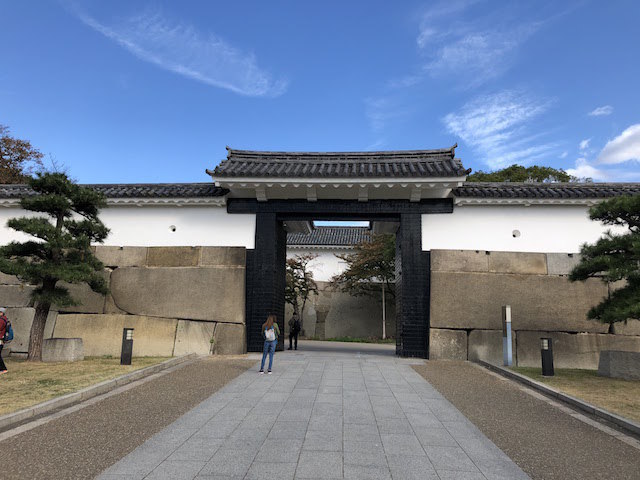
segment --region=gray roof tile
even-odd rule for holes
[[[229,191],[216,186],[212,183],[175,183],[171,184],[85,184],[83,186],[92,188],[105,194],[106,198],[190,198],[213,197],[223,196]],[[18,184],[12,185],[0,185],[0,198],[19,198],[36,194],[28,185]]]
[[[640,194],[640,183],[509,183],[466,182],[463,186],[453,189],[453,196],[460,198],[489,198],[556,199],[578,199],[607,198],[619,196]]]
[[[227,159],[222,162],[212,171],[206,171],[216,178],[233,177],[245,177],[254,178],[258,177],[315,178],[365,178],[388,177],[416,178],[427,177],[458,177],[466,175],[470,171],[465,169],[459,159],[454,158],[456,145],[448,149],[400,151],[364,152],[269,152],[228,149]]]
[[[289,233],[287,236],[287,245],[294,246],[351,246],[371,239],[371,230],[367,227],[317,227],[307,234],[303,233]]]

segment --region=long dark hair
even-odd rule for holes
[[[263,330],[272,328],[273,324],[277,322],[277,318],[275,314],[269,314],[265,322],[262,326]]]

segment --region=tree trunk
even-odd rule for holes
[[[44,335],[44,331],[50,307],[50,303],[38,303],[36,306],[35,313],[31,329],[29,344],[27,361],[41,361],[42,357],[42,350]]]

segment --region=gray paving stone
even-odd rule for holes
[[[343,436],[334,432],[322,431],[315,431],[311,430],[307,432],[302,448],[305,450],[332,451],[339,452],[343,450]]]
[[[313,452],[302,451],[295,474],[296,478],[306,479],[321,478],[331,479],[332,478],[343,478],[343,471],[342,454],[338,452],[325,452],[311,451]]]
[[[254,452],[245,450],[234,450],[221,448],[217,451],[209,462],[207,462],[200,472],[200,475],[215,475],[238,476],[243,477],[248,471],[256,455]]]
[[[410,456],[414,455],[421,456],[425,456],[425,451],[415,435],[411,434],[381,434],[381,436],[384,448],[386,454],[391,455],[401,455]]]
[[[444,470],[453,470],[479,472],[479,470],[463,450],[459,447],[425,446],[424,449],[431,462],[437,471]]]
[[[403,359],[370,355],[336,357],[318,352],[298,352],[279,356],[278,368],[272,376],[257,376],[253,370],[242,375],[103,473],[100,479],[197,478],[204,480],[276,479],[351,478],[408,480],[446,478],[465,479],[486,478],[498,480],[527,478],[525,474],[454,407],[410,367],[411,362]]]
[[[244,479],[248,480],[293,480],[297,464],[295,463],[271,463],[261,462],[252,464],[252,465]]]
[[[438,476],[433,466],[427,456],[409,456],[387,455],[388,465],[394,480],[438,480]]]
[[[391,475],[388,466],[370,466],[354,465],[344,464],[344,479],[363,480],[391,480]]]
[[[155,470],[148,475],[145,479],[154,480],[191,480],[195,477],[205,464],[207,462],[193,461],[165,461],[158,466]]]

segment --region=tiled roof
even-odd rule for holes
[[[287,245],[294,246],[294,245],[315,246],[351,246],[366,241],[370,240],[371,230],[367,227],[317,227],[307,234],[303,233],[289,233],[287,236]]]
[[[228,149],[228,157],[212,171],[206,171],[215,178],[230,177],[238,177],[261,178],[265,177],[280,178],[365,178],[388,177],[416,178],[443,177],[458,177],[466,175],[470,171],[465,169],[459,159],[454,158],[456,145],[448,149],[430,150],[363,152],[268,152]]]
[[[469,182],[460,187],[453,189],[453,196],[460,198],[490,198],[557,199],[582,199],[605,198],[627,195],[640,194],[640,183],[508,183],[499,183]]]
[[[177,183],[173,184],[86,184],[81,186],[89,187],[101,192],[108,198],[192,198],[215,197],[224,196],[228,191],[216,186],[212,183],[188,183],[182,184]],[[20,198],[26,196],[30,196],[35,194],[28,185],[0,185],[0,198]]]

